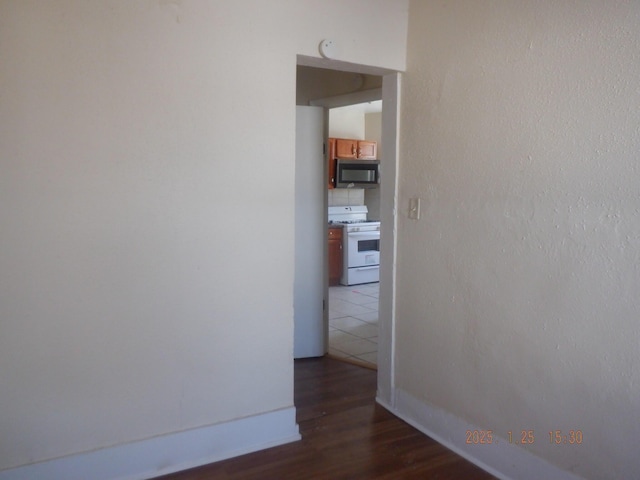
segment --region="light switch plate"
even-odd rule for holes
[[[409,219],[418,220],[420,219],[420,213],[421,201],[419,197],[412,197],[414,198],[410,198],[409,203],[409,216],[408,214]]]

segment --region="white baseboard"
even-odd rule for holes
[[[299,440],[301,438],[295,419],[295,407],[280,410],[232,421],[98,450],[64,457],[1,471],[0,480],[46,479],[51,480],[144,480],[279,445]]]
[[[583,478],[559,468],[515,445],[510,443],[506,439],[498,438],[498,442],[491,445],[482,445],[466,444],[466,430],[483,430],[447,412],[424,403],[400,389],[396,389],[394,406],[389,405],[383,400],[377,397],[377,402],[392,413],[444,446],[498,478],[504,480],[538,480],[543,479],[566,480],[584,480]],[[496,437],[494,433],[494,442]]]

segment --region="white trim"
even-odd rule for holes
[[[567,480],[583,480],[582,478],[559,468],[515,445],[510,443],[505,439],[493,436],[494,443],[490,445],[472,445],[466,444],[466,430],[483,430],[452,414],[422,402],[401,389],[396,389],[395,394],[395,404],[393,408],[382,399],[377,398],[378,403],[394,414],[444,446],[500,479],[505,480],[537,480],[542,479]]]
[[[298,54],[297,57],[297,65],[325,69],[356,73],[383,76],[395,72],[396,70],[381,67],[377,67],[333,59],[329,59]]]
[[[308,103],[312,106],[320,106],[326,108],[334,108],[348,106],[381,100],[382,98],[382,88],[376,88],[374,89],[364,90],[346,94],[312,100]]]
[[[396,234],[397,230],[398,166],[399,157],[400,73],[394,73],[383,76],[382,97],[382,140],[380,203],[381,237],[379,314],[378,329],[378,395],[387,403],[393,405],[393,395],[395,368],[394,364],[395,352],[396,268],[397,249]]]
[[[396,241],[397,221],[398,178],[397,173],[399,161],[400,105],[400,96],[401,90],[400,73],[394,70],[316,57],[297,55],[297,65],[341,71],[383,76],[383,83],[381,91],[382,101],[382,146],[381,161],[385,161],[380,190],[381,250],[379,314],[378,371],[378,395],[389,404],[393,403],[392,395],[395,371],[394,362],[395,336],[396,268],[397,245]],[[328,300],[328,286],[325,292],[325,305]],[[347,97],[351,101],[361,101],[352,97]],[[327,252],[326,247],[324,251],[326,266]],[[324,333],[328,336],[328,325]]]
[[[295,441],[301,438],[295,419],[295,407],[284,409],[227,422],[94,451],[64,457],[6,470],[0,472],[0,480],[46,479],[51,480],[140,480],[152,478]]]

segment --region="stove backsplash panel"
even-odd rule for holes
[[[338,188],[340,189],[332,189],[328,190],[328,206],[336,206],[359,205],[365,205],[365,189],[354,188],[350,189]]]

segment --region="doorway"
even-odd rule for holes
[[[307,67],[305,81],[313,87],[323,87],[333,91],[327,95],[319,95],[314,99],[304,95],[310,90],[301,88],[299,75],[296,96],[298,105],[319,105],[325,108],[325,126],[324,139],[328,138],[328,108],[382,99],[381,126],[382,149],[379,156],[384,160],[381,178],[379,208],[379,218],[381,222],[379,303],[378,338],[378,389],[380,400],[391,404],[390,394],[393,383],[393,352],[394,344],[393,333],[395,290],[394,282],[396,249],[395,244],[396,180],[398,141],[398,115],[399,73],[382,69],[311,57],[298,56],[298,67]],[[325,291],[323,325],[328,331],[329,295],[328,288],[327,249],[323,248],[324,279],[327,286]],[[362,81],[367,81],[367,75],[376,76],[381,79],[381,86],[374,88],[352,88]],[[327,71],[334,76],[330,80],[326,80]],[[349,94],[344,93],[345,86],[352,89]],[[377,94],[378,98],[371,98],[372,91]],[[318,104],[318,100],[326,102]],[[325,171],[325,179],[329,175]]]
[[[380,233],[380,188],[329,188],[328,193],[328,206],[330,211],[330,219],[337,220],[335,215],[342,216],[342,207],[347,206],[357,211],[362,208],[364,213],[354,214],[360,222],[366,220],[366,229],[371,230],[370,236],[378,240],[365,240],[366,236],[352,241],[344,241],[344,252],[353,262],[352,275],[344,274],[341,282],[335,282],[336,275],[330,275],[328,295],[328,353],[331,357],[374,369],[377,367],[379,304],[379,274],[377,261],[371,263],[377,252],[359,254],[360,247],[378,250]],[[368,145],[375,145],[375,150],[366,153],[385,164],[382,158],[381,118],[382,104],[381,94],[382,76],[367,76],[365,83],[371,96],[379,99],[329,109],[328,133],[330,138],[356,139]],[[344,240],[347,235],[362,235],[358,233],[347,234],[354,227],[363,230],[359,224],[330,229],[330,234],[336,232],[338,237]],[[351,103],[353,95],[345,94],[342,99],[343,103]],[[332,271],[338,269],[334,261]],[[330,102],[335,105],[336,100],[332,98]],[[358,93],[357,98],[362,97],[362,93]]]

